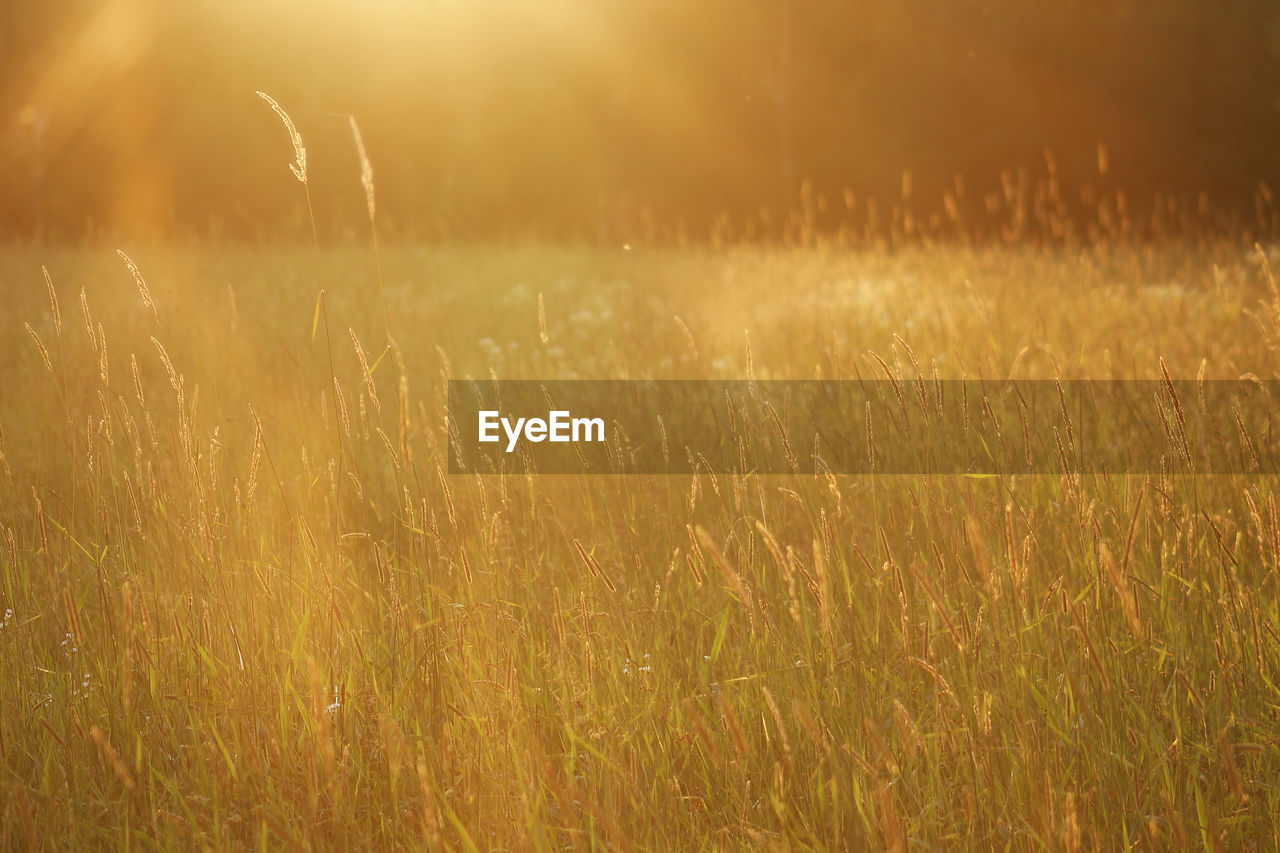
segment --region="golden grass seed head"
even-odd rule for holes
[[[101,323],[97,324],[97,338],[99,342],[99,372],[100,378],[104,387],[109,387],[109,363],[107,353],[105,332]]]
[[[53,319],[56,334],[60,336],[62,327],[60,310],[56,292],[49,273],[46,266],[41,267],[47,287],[50,300]]]
[[[156,307],[146,283],[137,265],[123,250],[117,249],[118,256],[123,260],[133,277],[140,293],[143,303],[152,313],[154,318],[158,319]]]
[[[45,365],[50,372],[53,372],[53,366],[48,351],[37,333],[28,322],[24,322],[24,326],[27,332],[33,340],[38,350]]]
[[[282,121],[289,135],[295,154],[295,162],[289,167],[299,182],[306,184],[308,179],[307,168],[307,152],[301,136],[289,115],[273,97],[261,91],[255,93],[266,102]]]
[[[131,368],[135,393],[140,406],[146,409],[146,403],[137,363],[136,354],[132,353],[130,355]]]
[[[175,391],[181,391],[180,379],[168,355],[166,349],[153,335],[150,340],[157,349],[162,359],[169,377],[171,385]]]
[[[86,329],[93,351],[97,353],[98,344],[94,328],[94,324],[88,303],[86,290],[82,288],[80,296],[80,301]]]
[[[376,207],[374,173],[365,148],[361,132],[354,116],[348,116],[351,130],[361,166],[361,181],[365,194],[368,213],[371,222],[375,219]]]
[[[372,377],[372,373],[367,360],[365,352],[359,341],[354,329],[348,328],[349,333],[361,368],[368,395],[379,415],[381,410],[376,387]]]

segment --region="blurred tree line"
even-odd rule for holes
[[[945,195],[968,210],[1015,171],[1038,181],[1052,169],[1070,209],[1093,202],[1077,188],[1122,189],[1137,204],[1159,192],[1211,200],[1214,209],[1251,217],[1263,184],[1280,185],[1280,5],[1273,0],[1064,0],[1047,4],[1016,0],[514,0],[187,0],[61,0],[4,4],[0,24],[0,230],[77,238],[92,228],[171,235],[217,233],[257,239],[302,233],[301,192],[285,168],[292,155],[282,129],[253,91],[268,90],[291,112],[310,149],[316,212],[326,236],[360,228],[364,206],[345,115],[358,117],[376,170],[381,225],[406,236],[487,237],[521,232],[623,236],[648,222],[683,223],[696,235],[718,218],[772,228],[785,212],[810,204],[824,221],[836,221],[850,205],[866,217],[865,202],[936,209]]]

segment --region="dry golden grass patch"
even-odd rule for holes
[[[129,247],[124,266],[111,250],[7,248],[0,266],[10,303],[0,334],[0,847],[326,848],[900,848],[1276,848],[1280,771],[1277,577],[1280,531],[1275,482],[1267,477],[476,477],[445,474],[444,392],[448,377],[736,377],[840,378],[863,374],[1129,378],[1216,376],[1276,376],[1271,291],[1250,253],[1232,246],[1157,249],[1104,245],[1094,249],[658,250],[387,248],[274,249]]]

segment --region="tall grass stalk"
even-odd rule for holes
[[[288,166],[296,179],[303,185],[313,240],[317,251],[319,251],[318,234],[309,187],[308,172],[308,155],[301,136],[290,116],[276,100],[260,90],[255,93],[265,101],[281,120],[289,136],[296,160]]]
[[[348,116],[351,131],[361,167],[361,182],[366,198],[366,205],[374,254],[379,296],[383,316],[385,336],[389,343],[391,337],[391,321],[386,301],[382,267],[382,262],[376,220],[376,199],[373,167],[367,154],[360,128],[354,116]]]

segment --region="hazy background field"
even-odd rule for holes
[[[0,28],[0,592],[0,849],[1274,849],[1280,846],[1280,516],[1274,478],[1256,476],[757,477],[462,476],[446,474],[445,389],[449,378],[1277,378],[1280,295],[1275,283],[1277,15],[1268,3],[980,4],[678,3],[187,3],[112,0],[4,8]]]
[[[748,4],[719,0],[544,0],[536,4],[507,0],[265,0],[63,0],[57,3],[9,3],[0,14],[0,226],[19,233],[165,235],[310,236],[277,161],[288,150],[271,115],[251,97],[255,89],[272,93],[304,129],[315,170],[313,187],[322,237],[363,227],[346,114],[359,118],[380,176],[384,228],[406,236],[446,238],[534,233],[634,241],[649,231],[701,237],[722,217],[756,234],[780,234],[808,184],[825,226],[866,218],[869,199],[886,223],[895,204],[925,223],[950,192],[971,233],[1005,222],[1004,211],[988,214],[986,193],[1002,189],[1002,173],[1033,186],[1048,175],[1047,148],[1057,165],[1062,200],[1082,226],[1103,191],[1125,190],[1136,221],[1145,222],[1158,192],[1195,208],[1203,191],[1215,221],[1252,220],[1260,182],[1280,191],[1280,10],[1270,0],[1024,3],[1019,0],[771,0]],[[1098,143],[1106,147],[1106,172],[1099,173]]]

